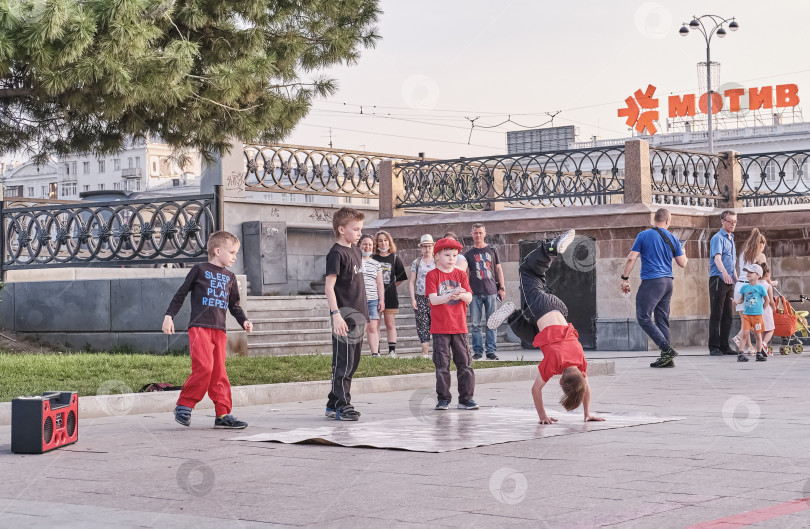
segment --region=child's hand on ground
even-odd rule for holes
[[[587,415],[584,420],[586,421],[584,422],[596,422],[605,421],[605,419],[600,417],[596,417],[591,415]]]
[[[333,327],[334,333],[340,336],[346,336],[348,332],[348,327],[346,323],[341,314],[338,313],[333,316]]]
[[[165,315],[164,320],[162,326],[162,332],[169,335],[174,334],[174,330],[175,331],[172,317],[168,315]]]
[[[540,417],[538,423],[541,424],[553,424],[553,423],[558,421],[558,419],[550,417],[549,417],[545,415]]]
[[[243,327],[248,333],[252,332],[253,328],[253,326],[252,322],[248,321],[245,321],[243,325]]]

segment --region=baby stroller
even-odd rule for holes
[[[785,297],[774,287],[775,299],[777,306],[774,312],[774,322],[775,326],[774,337],[780,337],[782,340],[782,345],[779,352],[783,355],[788,355],[792,352],[798,354],[803,353],[803,345],[810,342],[806,317],[808,316],[808,311],[797,311],[791,306],[791,302],[800,304],[810,300],[810,298],[803,295],[799,295],[799,299],[790,301]]]

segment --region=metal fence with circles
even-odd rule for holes
[[[161,200],[143,199],[97,203],[46,205],[2,209],[2,244],[4,252],[2,266],[6,270],[40,267],[77,266],[100,266],[125,263],[141,264],[195,262],[205,260],[207,238],[215,229],[216,221],[215,195],[193,195]]]

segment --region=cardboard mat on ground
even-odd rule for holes
[[[683,417],[662,417],[650,414],[600,413],[594,414],[607,419],[603,422],[584,422],[581,411],[568,413],[550,411],[549,416],[557,418],[558,422],[551,425],[539,425],[535,409],[507,408],[490,408],[472,411],[460,410],[439,411],[424,410],[412,417],[371,422],[345,422],[325,420],[327,424],[317,428],[301,428],[289,431],[270,432],[228,439],[238,441],[325,444],[349,447],[363,447],[437,453],[524,440],[535,439],[683,420]]]

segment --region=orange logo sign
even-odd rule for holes
[[[629,96],[625,101],[627,107],[623,109],[618,110],[618,117],[627,117],[626,124],[631,127],[635,126],[635,130],[642,134],[646,128],[650,135],[654,135],[658,131],[652,122],[659,119],[659,114],[657,110],[650,110],[658,108],[658,99],[651,99],[656,89],[653,85],[648,85],[646,92],[637,89],[634,94],[635,98]],[[640,113],[640,108],[646,110]]]
[[[736,88],[725,90],[723,94],[712,92],[711,97],[712,114],[720,113],[728,99],[727,112],[737,112],[744,110],[753,110],[792,107],[799,105],[798,87],[795,83],[774,86],[754,87],[748,89],[748,109],[741,108],[740,100],[746,93],[746,89]],[[659,120],[658,99],[653,99],[656,87],[648,85],[646,91],[636,90],[633,97],[628,97],[625,101],[627,107],[618,109],[618,117],[626,117],[626,124],[642,134],[646,128],[648,135],[654,135],[657,131],[653,122]],[[668,116],[672,118],[697,115],[698,110],[704,114],[708,113],[708,94],[702,94],[699,99],[696,94],[686,94],[682,96],[674,95],[668,97]]]

